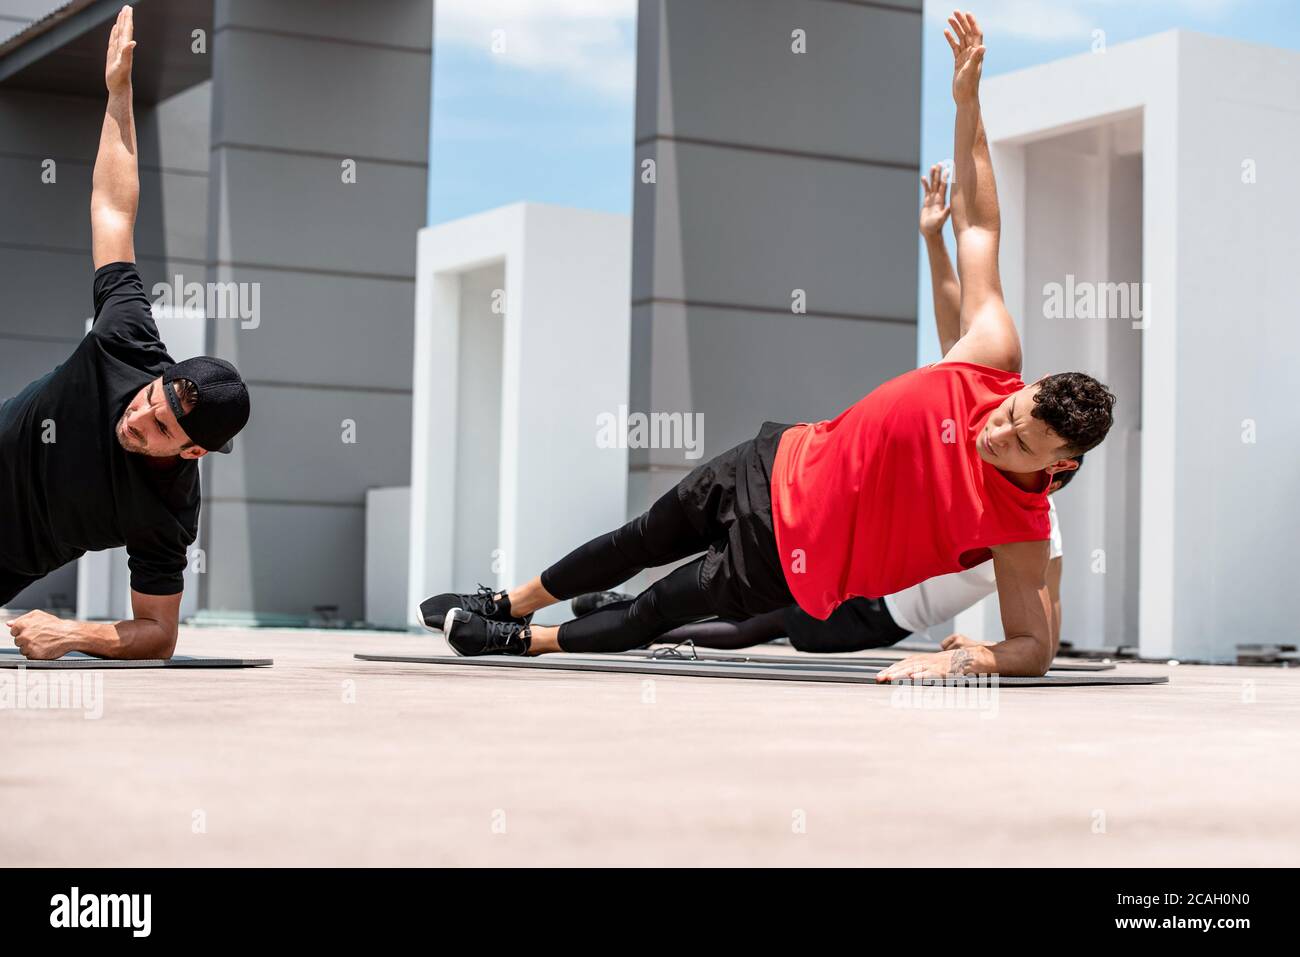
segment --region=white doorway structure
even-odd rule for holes
[[[600,416],[616,415],[628,402],[631,232],[627,216],[521,202],[420,231],[417,269],[409,574],[410,622],[416,624],[418,601],[440,591],[473,591],[477,583],[504,588],[538,572],[581,542],[625,523],[627,515],[627,448],[600,441]],[[562,621],[563,606],[550,613]]]
[[[1233,661],[1238,643],[1294,641],[1293,544],[1300,529],[1300,407],[1292,395],[1300,338],[1294,291],[1300,199],[1290,176],[1300,149],[1300,53],[1175,31],[987,80],[982,99],[1003,211],[1001,266],[1006,298],[1024,337],[1027,381],[1050,372],[1077,370],[1095,374],[1119,395],[1115,430],[1058,500],[1065,543],[1064,638],[1081,647],[1138,645],[1143,656]],[[998,636],[996,607],[959,618],[957,629]]]

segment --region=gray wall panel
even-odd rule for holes
[[[234,320],[214,323],[214,351],[231,359],[248,379],[272,379],[295,383],[410,390],[412,381],[411,355],[414,302],[414,282],[240,267],[239,279],[260,284],[260,326],[246,329]],[[304,348],[303,330],[315,326],[328,329],[328,348]],[[219,267],[214,281],[225,281],[235,272],[228,267]]]
[[[89,251],[55,252],[20,247],[0,248],[0,284],[5,290],[4,302],[0,309],[0,340],[7,334],[52,337],[67,343],[66,349],[72,349],[83,333],[85,319],[93,314],[92,282],[93,266]],[[7,356],[0,356],[0,368],[11,362]]]
[[[916,309],[916,174],[912,171],[660,141],[638,149],[638,159],[653,154],[658,166],[656,185],[638,183],[638,214],[638,234],[653,230],[653,247],[637,249],[652,256],[653,269],[638,272],[634,301],[649,296],[790,310],[792,289],[806,290],[808,312],[914,318]]]
[[[0,129],[4,130],[3,152],[19,151],[45,157],[76,157],[88,163],[93,161],[97,149],[106,100],[5,89],[0,95]]]
[[[0,220],[0,242],[9,245],[36,245],[89,250],[91,242],[90,205],[92,167],[84,164],[59,164],[55,183],[42,183],[39,159],[0,156],[0,206],[6,213]],[[207,207],[207,180],[202,176],[141,170],[141,202],[136,228],[137,255],[170,256],[204,261],[206,232],[201,212]],[[164,216],[163,204],[171,204],[177,213]],[[198,220],[180,211],[199,210]]]
[[[919,14],[911,12],[820,0],[708,0],[669,0],[660,7],[661,33],[672,41],[658,44],[656,107],[639,112],[637,138],[655,135],[690,136],[733,143],[916,164],[918,156],[920,114],[915,97],[898,94],[899,89],[920,89]],[[792,52],[792,31],[805,30],[806,52]]]
[[[0,128],[5,134],[0,153],[19,152],[41,158],[50,157],[60,160],[76,160],[90,167],[95,159],[103,120],[106,98],[59,95],[7,89],[0,96]],[[210,83],[203,83],[151,108],[137,105],[136,112],[139,159],[142,168],[161,167],[179,170],[204,171],[208,168]]]
[[[258,28],[268,31],[329,37],[358,44],[389,44],[431,50],[433,9],[429,0],[367,0],[363,2],[345,2],[323,3],[317,0],[216,0],[214,7],[214,29],[231,26]]]
[[[637,139],[655,134],[659,125],[659,103],[670,94],[666,88],[668,77],[665,72],[667,54],[662,48],[663,22],[666,16],[664,3],[639,0],[638,5],[636,37],[637,51],[637,71],[634,114],[634,131]]]
[[[236,441],[236,450],[224,458],[205,488],[217,498],[247,498],[363,505],[366,489],[410,482],[410,395],[354,391],[292,388],[252,384],[249,388],[253,411],[250,425]],[[344,420],[355,422],[355,444],[342,441]]]
[[[218,240],[214,256],[220,261],[272,265],[313,270],[414,276],[416,232],[423,225],[426,172],[423,168],[359,162],[356,183],[342,183],[339,159],[276,154],[234,149],[215,150],[212,171],[221,200],[214,212]]]
[[[214,141],[244,143],[352,156],[376,156],[419,163],[427,162],[428,143],[426,123],[393,123],[393,117],[406,114],[428,100],[429,54],[243,32],[217,45],[214,51],[225,81],[224,107],[214,115]],[[261,96],[269,83],[277,91],[273,97]],[[259,110],[247,109],[249,101],[259,101]]]
[[[252,609],[267,613],[308,614],[315,605],[338,604],[342,618],[359,619],[364,615],[364,548],[364,507],[293,506],[211,501],[204,506],[208,517],[202,543],[207,548],[206,607],[216,610],[241,611]]]
[[[139,143],[141,163],[176,170],[208,171],[210,162],[210,118],[212,91],[210,81],[197,85],[149,109],[137,111],[137,135]],[[96,123],[95,134],[97,139],[99,129]]]
[[[11,398],[37,378],[51,371],[66,359],[75,347],[76,343],[33,341],[0,337],[0,403]]]
[[[137,256],[164,256],[171,259],[188,260],[200,264],[206,261],[207,241],[206,215],[208,196],[208,177],[204,174],[177,173],[168,171],[157,173],[146,170],[141,173],[141,211],[137,221],[135,241]]]
[[[10,245],[58,246],[90,250],[89,207],[92,169],[87,165],[58,163],[55,169],[56,182],[43,184],[41,161],[34,157],[0,156],[0,208],[6,212],[0,219],[0,242]]]

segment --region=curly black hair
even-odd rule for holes
[[[1065,457],[1072,457],[1088,452],[1100,444],[1106,436],[1113,423],[1113,408],[1117,398],[1108,388],[1089,375],[1081,373],[1061,373],[1048,376],[1041,380],[1034,398],[1033,416],[1041,420],[1062,439],[1065,445]]]

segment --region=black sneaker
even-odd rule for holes
[[[598,609],[614,603],[633,600],[635,596],[615,591],[603,591],[599,592],[582,594],[572,599],[571,603],[574,615],[580,617]]]
[[[447,612],[442,629],[451,648],[458,656],[476,656],[496,654],[522,656],[527,654],[531,643],[531,630],[529,624],[490,620],[461,608],[454,608]]]
[[[427,628],[441,631],[448,612],[455,608],[461,608],[490,620],[525,625],[530,622],[532,616],[516,617],[511,615],[508,594],[504,592],[496,593],[486,586],[479,585],[476,594],[445,593],[428,598],[420,606],[421,618]]]

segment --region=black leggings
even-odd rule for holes
[[[710,542],[691,524],[674,488],[657,500],[648,511],[621,528],[587,542],[545,570],[540,577],[545,590],[560,600],[586,593],[609,590],[649,568],[669,564],[708,549]],[[678,568],[640,593],[635,599],[605,606],[560,626],[557,639],[562,650],[572,652],[618,652],[638,648],[678,625],[716,615],[700,578],[703,556]]]
[[[909,636],[910,632],[897,624],[883,601],[855,597],[839,606],[826,621],[813,618],[795,605],[740,621],[721,619],[692,623],[676,627],[658,640],[665,643],[692,642],[700,647],[729,650],[746,648],[785,636],[797,651],[818,654],[840,654],[891,646]]]
[[[781,609],[739,621],[720,619],[690,623],[676,627],[659,638],[660,643],[677,643],[689,641],[700,647],[723,650],[734,650],[752,647],[787,635],[786,609]]]

